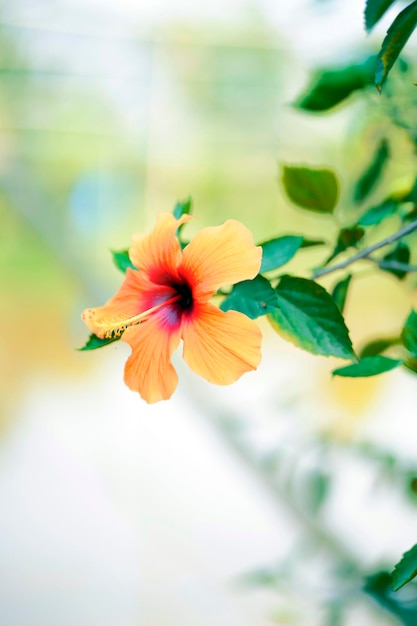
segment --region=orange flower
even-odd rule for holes
[[[241,313],[234,311],[223,312],[208,301],[223,284],[231,284],[255,277],[260,269],[262,250],[254,245],[251,233],[238,221],[229,220],[221,226],[206,228],[199,232],[182,251],[176,236],[178,227],[193,218],[184,214],[179,220],[167,212],[159,215],[155,229],[147,236],[134,235],[133,244],[129,251],[130,258],[137,270],[128,269],[123,284],[113,298],[104,306],[83,311],[82,317],[88,328],[101,339],[122,333],[121,339],[131,345],[132,351],[125,367],[125,381],[129,388],[138,392],[149,403],[170,398],[176,387],[178,378],[170,358],[183,339],[183,357],[191,369],[211,382],[221,385],[233,383],[245,372],[256,369],[260,361],[261,333],[256,323]]]

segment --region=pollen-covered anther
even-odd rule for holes
[[[181,299],[182,295],[177,295],[167,300],[162,302],[135,316],[129,316],[123,313],[115,315],[105,315],[95,319],[94,310],[88,310],[84,312],[83,319],[85,320],[87,316],[94,333],[101,338],[111,338],[115,336],[119,336],[125,332],[128,328],[140,324],[150,318],[158,310]]]
[[[95,334],[104,338],[110,338],[114,336],[119,336],[130,326],[140,322],[140,320],[136,320],[136,317],[129,318],[128,316],[124,314],[117,315],[105,316],[93,321],[95,332]]]

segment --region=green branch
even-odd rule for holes
[[[342,262],[332,266],[316,270],[312,273],[312,278],[315,279],[338,270],[344,269],[357,261],[364,259],[376,260],[370,258],[371,253],[381,248],[391,244],[409,234],[417,229],[417,219],[395,233],[376,243],[362,250],[356,254]],[[378,261],[378,265],[382,262]],[[411,266],[410,267],[415,268],[415,266]],[[414,268],[412,271],[416,271]]]

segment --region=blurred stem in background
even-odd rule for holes
[[[211,406],[190,390],[189,399],[194,403],[195,415],[203,416],[222,442],[235,454],[277,506],[279,514],[289,514],[300,533],[296,543],[289,547],[288,554],[274,565],[265,565],[241,578],[246,587],[274,589],[278,597],[285,598],[289,592],[289,606],[283,611],[291,613],[292,592],[310,598],[325,609],[325,626],[337,626],[345,624],[351,609],[366,600],[370,611],[386,623],[396,624],[397,620],[405,626],[414,626],[417,622],[417,584],[395,595],[391,589],[391,575],[379,566],[374,569],[364,564],[365,555],[354,554],[340,536],[332,531],[326,518],[326,502],[332,497],[333,483],[340,471],[333,462],[335,452],[340,455],[344,448],[328,438],[311,437],[309,442],[281,441],[274,452],[265,454],[257,452],[240,416]],[[417,466],[409,466],[391,454],[385,453],[373,445],[350,442],[344,451],[351,460],[356,457],[365,462],[381,479],[385,476],[395,490],[401,489],[406,501],[415,506],[417,502]],[[299,468],[302,458],[311,455],[316,458],[316,464],[307,473]],[[315,577],[305,580],[303,571],[318,572]],[[392,614],[393,622],[387,617]],[[210,407],[202,411],[203,406]],[[278,614],[277,623],[281,622]]]

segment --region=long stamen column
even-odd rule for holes
[[[135,316],[129,317],[122,313],[114,315],[105,315],[100,318],[95,317],[96,314],[94,309],[87,309],[82,316],[83,321],[88,325],[99,338],[109,338],[115,335],[117,336],[121,334],[130,327],[141,323],[150,317],[155,312],[166,306],[174,303],[181,299],[182,295],[177,295],[167,300],[166,300]]]

